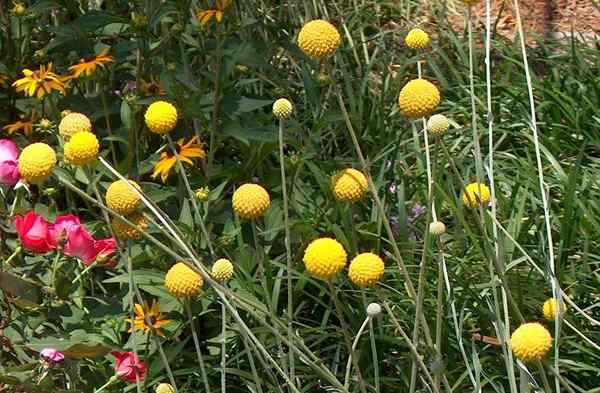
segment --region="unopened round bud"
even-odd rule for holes
[[[444,223],[440,221],[434,221],[430,223],[429,228],[429,232],[431,235],[438,236],[446,232],[446,227]]]
[[[372,318],[377,316],[381,314],[382,310],[381,306],[377,303],[370,303],[367,307],[366,312],[367,310],[367,315]]]

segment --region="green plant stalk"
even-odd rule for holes
[[[108,108],[105,91],[103,89],[100,95],[105,119],[106,127],[109,137],[112,137],[113,135],[109,114]],[[115,147],[114,145],[114,141],[111,139],[109,144],[111,153],[111,155],[113,162],[113,166],[118,164]]]
[[[293,270],[291,250],[290,228],[287,186],[285,171],[284,151],[283,148],[284,140],[283,136],[284,130],[284,120],[279,118],[279,154],[281,179],[284,213],[285,241],[287,272],[287,295],[288,339],[291,343],[293,334],[293,317],[294,313],[293,292],[293,282],[292,275]],[[288,349],[289,373],[290,378],[293,382],[295,378],[295,357],[293,351]]]
[[[209,148],[207,163],[207,179],[212,175],[212,166],[214,157],[215,141],[215,135],[217,131],[220,101],[221,75],[222,62],[221,45],[222,44],[220,35],[221,31],[221,24],[218,22],[216,29],[216,38],[217,42],[216,53],[216,60],[214,74],[214,92],[213,101],[212,122],[212,126],[210,131]]]
[[[205,392],[210,393],[211,391],[206,372],[204,360],[200,349],[200,345],[195,326],[193,316],[189,299],[185,299],[184,304],[190,325],[191,330],[194,344],[199,365],[202,379],[205,388]]]
[[[221,363],[221,392],[226,393],[226,319],[227,315],[225,305],[224,303],[221,303]]]
[[[360,389],[362,393],[367,393],[366,386],[362,376],[361,370],[359,366],[349,333],[351,328],[348,326],[344,316],[342,308],[337,298],[336,293],[331,280],[327,280],[327,284],[331,294],[342,330],[343,336],[345,340],[347,348],[349,352],[349,356],[357,373],[357,377],[359,384]]]
[[[93,262],[93,263],[88,266],[78,275],[73,279],[71,283],[74,284],[78,282],[86,273],[90,271],[97,266],[98,262],[96,261]]]
[[[13,259],[17,257],[20,254],[22,250],[21,246],[17,246],[11,255],[5,260],[2,262],[8,265],[10,265]]]
[[[62,256],[62,246],[60,243],[56,250],[56,255],[53,261],[52,268],[51,282],[51,286],[56,290],[56,275],[58,267],[59,262]]]
[[[555,270],[555,259],[550,216],[550,209],[546,192],[537,126],[535,101],[533,93],[532,83],[527,56],[525,39],[520,12],[519,1],[514,0],[514,6],[517,25],[519,34],[529,98],[531,129],[533,135],[540,193],[542,201],[549,259],[548,260],[548,267],[551,275],[550,280],[553,296],[559,305],[562,302],[560,290],[560,286],[557,280]],[[560,392],[559,346],[562,316],[559,311],[559,307],[555,307],[554,348],[554,379],[556,392]]]
[[[360,327],[358,332],[352,345],[352,351],[349,355],[346,365],[346,369],[344,383],[344,387],[347,388],[349,387],[349,382],[351,370],[352,360],[352,352],[355,352],[359,341],[364,331],[364,330],[371,320],[370,316],[367,316]]]
[[[127,266],[128,282],[129,286],[128,291],[128,300],[130,304],[130,317],[132,324],[131,336],[134,336],[135,336],[135,329],[133,323],[135,319],[134,307],[135,307],[133,291],[134,291],[134,283],[132,262],[131,253],[131,241],[128,241],[126,246],[127,250],[126,256]],[[141,382],[139,378],[137,371],[135,374],[136,378],[136,388],[138,393],[142,392]],[[137,345],[135,337],[133,337],[132,342],[133,343],[132,348],[135,356],[138,357],[137,349]]]
[[[171,370],[168,358],[167,358],[161,343],[157,336],[153,334],[153,338],[157,347],[159,351],[160,356],[162,360],[169,378],[171,384],[173,388],[175,393],[179,392],[178,391],[172,370]]]
[[[176,158],[176,164],[189,196],[196,216],[201,228],[202,234],[204,235],[211,257],[215,257],[214,249],[204,222],[204,216],[200,213],[198,205],[194,194],[192,190],[185,172],[185,168],[184,168],[171,136],[167,133],[167,138],[169,146]]]
[[[258,375],[254,360],[248,344],[248,339],[244,336],[243,339],[244,346],[246,350],[248,359],[253,377],[255,385],[258,391],[258,393],[262,393],[263,391],[261,385],[261,379]]]

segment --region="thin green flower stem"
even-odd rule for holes
[[[128,280],[128,299],[130,308],[129,312],[132,325],[131,335],[132,339],[132,347],[134,355],[138,357],[137,345],[135,337],[135,330],[133,321],[135,320],[134,306],[135,306],[133,293],[134,289],[134,283],[132,262],[131,253],[131,241],[128,241],[126,245],[127,252],[126,253],[126,257]],[[140,379],[137,372],[135,372],[136,382],[136,388],[138,393],[142,393],[142,388]]]
[[[109,137],[111,137],[110,143],[109,143],[113,165],[118,165],[118,164],[114,142],[112,139],[113,134],[110,119],[106,97],[105,91],[103,89],[100,95],[105,119],[106,127]]]
[[[73,279],[71,283],[74,284],[76,283],[84,277],[85,275],[86,274],[93,269],[99,264],[97,263],[99,262],[95,261],[93,263],[88,266],[79,274]]]
[[[153,335],[153,338],[158,348],[160,356],[162,360],[168,375],[171,384],[173,388],[175,393],[179,392],[178,391],[172,370],[171,370],[168,358],[167,358],[161,343],[159,339],[156,335]]]
[[[16,247],[12,254],[5,260],[2,262],[8,265],[11,265],[12,260],[18,256],[21,252],[22,250],[21,246],[17,246],[19,247]]]
[[[254,358],[248,344],[248,339],[244,336],[242,339],[244,346],[246,350],[248,359],[252,373],[255,385],[258,391],[258,393],[262,393],[262,386],[261,379],[258,375],[254,360]]]
[[[62,245],[59,244],[59,248],[58,246],[56,250],[56,255],[53,261],[52,268],[51,282],[51,286],[56,290],[56,275],[58,267],[59,262],[62,256]]]
[[[555,266],[555,259],[550,214],[550,210],[544,178],[543,169],[537,125],[535,101],[526,48],[525,37],[520,13],[519,0],[514,0],[514,5],[517,27],[519,34],[524,68],[528,91],[531,121],[530,126],[533,135],[540,192],[542,201],[547,242],[548,252],[548,269],[550,273],[550,280],[553,296],[559,304],[562,302],[561,295],[560,286],[556,277]],[[554,339],[554,368],[555,392],[560,391],[559,346],[562,316],[559,311],[559,307],[555,307],[555,314]]]
[[[497,202],[495,186],[494,163],[494,146],[493,123],[491,79],[491,0],[486,0],[486,28],[485,51],[486,85],[486,97],[488,129],[488,174],[490,186],[491,198],[491,214],[494,219],[492,221],[492,236],[494,244],[495,257],[500,260],[501,256],[498,229],[495,218],[497,217]],[[511,328],[508,302],[505,289],[501,287],[502,308],[504,320],[503,322],[504,332],[501,342],[508,375],[509,385],[511,393],[517,393],[516,379],[514,369],[514,361],[509,337]],[[492,277],[492,289],[495,296],[496,294],[495,283]],[[497,320],[501,320],[499,315]]]
[[[438,366],[442,364],[443,358],[441,350],[443,328],[444,296],[443,279],[444,281],[443,270],[443,261],[442,263],[443,252],[440,236],[435,240],[437,247],[438,267],[437,286],[436,309],[435,342],[436,362],[438,362]],[[439,390],[440,384],[440,373],[434,373],[434,381],[435,385]]]
[[[363,379],[361,370],[354,350],[352,345],[352,341],[349,334],[350,328],[347,323],[345,319],[341,305],[337,296],[331,280],[327,280],[327,284],[337,312],[340,323],[343,336],[346,343],[347,348],[349,352],[349,358],[351,360],[356,371],[360,389],[362,393],[367,393],[366,385]]]
[[[16,207],[20,199],[21,195],[21,188],[19,188],[15,190],[15,196],[13,200],[8,218],[12,218],[13,217],[15,213]]]
[[[293,279],[292,274],[293,270],[291,250],[290,228],[289,215],[288,199],[285,169],[284,152],[283,148],[284,140],[283,136],[284,130],[284,120],[279,118],[279,154],[281,179],[284,213],[285,241],[287,272],[287,295],[288,339],[291,343],[293,332],[293,317],[294,313],[293,292]],[[292,350],[288,349],[289,373],[291,381],[295,380],[295,357]]]
[[[263,256],[261,252],[260,243],[258,237],[255,220],[251,220],[251,225],[254,247],[257,260],[258,260],[257,275],[263,289],[266,302],[269,306],[269,309],[272,309],[273,303],[272,305],[271,299],[268,288],[267,279],[266,277]]]
[[[375,390],[376,393],[379,393],[380,389],[380,375],[378,357],[376,344],[375,339],[375,333],[373,323],[373,318],[369,318],[369,324],[368,322],[369,330],[369,335],[371,351],[373,366],[374,370]],[[364,289],[362,292],[363,298],[363,303],[366,309],[368,305]]]
[[[226,318],[227,316],[225,304],[221,302],[221,363],[221,392],[226,393],[226,322],[227,324]]]
[[[189,196],[196,216],[201,228],[201,230],[204,236],[212,258],[216,257],[215,256],[214,249],[204,222],[204,216],[200,213],[195,196],[190,186],[189,181],[186,174],[178,152],[175,148],[175,145],[169,133],[168,132],[166,136],[168,141],[169,146],[176,158],[176,164],[184,183]]]
[[[383,305],[390,317],[394,325],[406,343],[410,350],[417,363],[422,370],[432,389],[436,393],[440,393],[439,388],[435,384],[433,379],[427,367],[424,363],[422,358],[419,354],[417,348],[413,344],[410,339],[397,320],[387,302],[388,301],[382,301]]]
[[[201,374],[205,389],[205,392],[210,393],[211,391],[207,376],[205,367],[205,363],[201,352],[199,339],[197,334],[190,303],[192,301],[189,299],[183,299],[184,307],[185,307],[189,322],[195,348],[197,356]]]
[[[212,126],[210,131],[209,150],[207,160],[207,179],[212,175],[212,166],[214,157],[215,141],[215,136],[217,132],[219,111],[221,79],[222,58],[221,49],[222,42],[221,37],[221,25],[219,22],[217,25],[215,34],[217,43],[215,53],[216,60],[214,74],[214,84],[212,120]]]
[[[111,376],[107,382],[99,388],[96,390],[94,390],[94,393],[99,393],[118,380],[118,374],[114,374],[116,375]],[[136,380],[137,378],[137,372],[136,374]]]
[[[360,327],[358,332],[352,345],[352,352],[355,352],[359,341],[366,327],[369,323],[371,319],[369,316],[367,316]],[[352,362],[352,353],[350,353],[346,364],[346,369],[344,383],[344,387],[349,388],[349,382],[351,370]]]

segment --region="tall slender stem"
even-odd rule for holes
[[[211,391],[206,372],[204,360],[200,348],[200,344],[195,327],[190,301],[189,299],[185,299],[184,304],[190,325],[190,330],[191,330],[195,348],[201,373],[202,378],[205,388],[205,392],[210,393]]]
[[[226,320],[227,315],[226,311],[225,304],[221,302],[221,363],[221,392],[226,393],[226,325],[227,327]]]
[[[371,319],[369,316],[367,316],[360,327],[358,332],[352,345],[352,351],[354,352],[363,333],[365,328],[369,323]],[[349,353],[348,360],[347,360],[345,377],[344,381],[344,385],[347,389],[349,386],[349,382],[351,369],[352,359],[352,353]]]
[[[293,314],[294,310],[293,297],[292,263],[289,214],[287,188],[285,170],[285,166],[283,146],[283,140],[284,120],[279,118],[279,154],[282,190],[283,198],[284,216],[285,238],[286,257],[287,267],[287,293],[288,339],[291,343],[293,334]],[[289,371],[290,378],[293,382],[295,378],[295,362],[293,350],[288,349]]]

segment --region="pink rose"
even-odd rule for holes
[[[130,382],[136,382],[136,376],[140,381],[144,379],[145,373],[145,364],[132,352],[126,352],[122,353],[120,352],[114,351],[110,353],[116,358],[115,370],[122,380]]]
[[[59,351],[54,348],[44,348],[40,353],[41,357],[48,362],[54,363],[58,363],[63,361],[65,357],[63,353]]]
[[[63,250],[64,254],[81,260],[88,265],[92,263],[95,259],[97,254],[95,247],[95,241],[91,235],[83,225],[73,225],[68,232],[68,239],[64,246]]]
[[[57,246],[60,244],[64,247],[68,241],[71,230],[75,229],[77,227],[81,226],[80,220],[78,217],[71,214],[63,215],[57,217],[53,226],[49,230],[50,238],[53,246]]]
[[[5,184],[11,186],[15,185],[20,178],[20,175],[17,164],[18,154],[18,150],[16,145],[11,139],[0,139],[0,184]]]
[[[96,253],[95,259],[97,260],[99,265],[107,267],[112,267],[116,266],[117,262],[116,260],[112,258],[112,257],[116,250],[117,244],[115,238],[110,237],[103,239],[97,240],[94,245]]]
[[[26,249],[36,253],[45,253],[49,251],[53,248],[49,233],[50,224],[41,216],[30,210],[24,217],[17,215],[14,221],[22,246]]]

